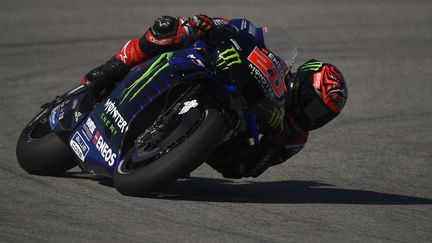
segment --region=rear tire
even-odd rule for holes
[[[44,115],[38,115],[35,119],[26,126],[22,132],[17,142],[16,153],[19,165],[26,171],[31,174],[42,175],[49,175],[51,176],[61,174],[77,165],[74,157],[72,153],[56,134],[52,133],[47,126],[48,126],[46,118],[44,121]],[[40,136],[34,137],[34,133],[37,128],[47,130]]]
[[[212,153],[223,139],[226,132],[226,127],[222,115],[216,109],[208,109],[204,118],[198,128],[184,141],[172,150],[157,160],[149,164],[130,173],[124,173],[120,170],[121,162],[114,172],[113,182],[115,187],[121,194],[131,196],[138,196],[143,194],[149,192],[156,187],[175,180],[185,175],[196,168],[203,163],[206,158]]]

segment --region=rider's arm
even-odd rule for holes
[[[142,37],[128,41],[125,45],[115,56],[116,59],[122,62],[131,68],[140,63],[163,52],[174,50],[185,47],[198,39],[205,38],[207,33],[216,25],[222,23],[227,23],[228,20],[221,18],[211,18],[205,15],[199,14],[201,15],[196,15],[191,18],[164,16],[157,18],[154,23],[146,32]]]
[[[110,59],[105,63],[95,68],[85,75],[81,82],[89,88],[89,90],[96,94],[103,89],[112,86],[127,74],[130,69],[136,65],[164,52],[181,48],[187,46],[195,40],[206,37],[206,33],[210,31],[213,27],[219,24],[228,23],[228,20],[223,18],[210,18],[205,15],[200,14],[190,18],[164,16],[156,19],[154,23],[146,32],[142,37],[137,38],[130,40]]]
[[[284,137],[284,138],[278,135],[270,134],[264,135],[260,141],[261,143],[261,150],[258,154],[248,141],[241,138],[235,140],[231,140],[219,147],[215,154],[206,162],[225,177],[230,178],[255,177],[259,176],[267,169],[272,166],[282,163],[296,154],[304,147],[308,136],[308,132],[301,132],[294,136]]]
[[[262,174],[266,169],[270,167],[281,163],[292,157],[302,149],[303,149],[306,144],[309,133],[307,132],[300,132],[297,136],[291,137],[285,137],[283,138],[278,135],[269,134],[261,139],[262,146],[262,150],[260,158],[256,161],[248,166],[247,171],[244,172],[245,176],[249,176],[256,177]]]

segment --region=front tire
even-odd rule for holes
[[[45,114],[49,111],[45,110],[37,116],[25,127],[20,136],[17,143],[16,152],[18,162],[21,167],[30,174],[43,175],[47,175],[51,176],[61,174],[77,165],[72,153],[70,151],[57,135],[51,132],[48,120]]]
[[[120,163],[114,174],[113,180],[115,188],[123,195],[134,196],[138,196],[143,194],[149,192],[157,186],[173,181],[191,171],[203,163],[206,158],[212,153],[223,139],[226,132],[226,127],[222,115],[216,109],[207,109],[202,122],[190,136],[179,145],[163,156],[155,161],[129,173],[125,173],[120,170],[122,164]]]

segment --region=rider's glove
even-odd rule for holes
[[[286,137],[285,137],[280,134],[268,134],[263,136],[260,142],[261,146],[261,152],[248,161],[246,160],[243,166],[242,170],[243,177],[257,177],[263,173],[266,169],[272,166],[282,163],[294,155],[301,150],[304,146],[304,144],[292,143],[289,142]]]
[[[225,143],[217,151],[209,164],[226,178],[258,177],[260,175],[270,167],[282,163],[294,155],[302,149],[307,139],[308,133],[302,133],[295,137],[287,137],[282,134],[267,133],[260,140],[261,147],[258,152],[253,145],[250,145],[248,140],[230,141]]]
[[[275,159],[279,159],[277,155],[278,155],[278,151],[281,147],[284,141],[283,139],[277,136],[271,135],[264,135],[260,141],[261,149],[260,153],[255,155],[255,156],[245,163],[244,168],[244,172],[243,170],[244,177],[257,177],[262,174],[265,170],[271,166],[272,166],[280,163],[284,161],[275,161]]]
[[[214,158],[213,163],[211,163],[212,167],[221,173],[224,177],[229,178],[256,177],[260,175],[269,167],[276,164],[275,159],[276,151],[280,146],[274,146],[274,141],[270,139],[268,134],[261,139],[261,148],[259,152],[247,142],[241,140],[240,143],[230,142],[224,146],[227,147],[235,147],[236,154],[227,154],[223,151],[220,151],[221,154],[226,154],[225,158]]]
[[[192,17],[192,19],[190,19],[189,23],[193,29],[196,35],[200,38],[205,38],[207,33],[213,29],[216,26],[212,18],[208,17],[207,15],[200,14]]]

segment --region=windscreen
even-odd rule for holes
[[[295,42],[287,30],[279,27],[270,26],[266,27],[256,27],[253,23],[248,20],[244,19],[231,19],[230,24],[236,27],[240,31],[245,31],[252,35],[256,37],[259,43],[264,44],[266,48],[283,60],[290,67],[292,66],[296,58],[297,54],[297,48]]]
[[[286,30],[279,27],[264,27],[260,29],[262,29],[265,45],[268,49],[285,61],[286,64],[291,68],[297,56],[297,48],[295,42],[291,36]]]

